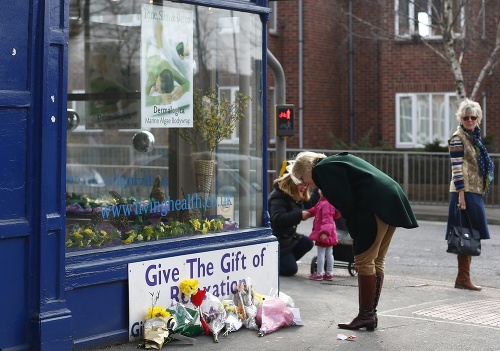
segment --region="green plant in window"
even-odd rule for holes
[[[103,229],[96,229],[95,225],[88,224],[90,225],[81,226],[77,224],[71,226],[67,229],[66,236],[65,246],[68,248],[75,248],[98,247],[104,246],[112,242],[114,238],[120,238],[120,232],[115,230],[110,231],[110,233]]]
[[[159,240],[170,237],[194,234],[204,234],[223,231],[225,219],[222,217],[211,219],[194,219],[184,222],[182,222],[170,217],[166,222],[161,220],[153,224],[149,221],[145,221],[140,225],[136,223],[132,224],[126,229],[120,230],[105,222],[91,223],[84,225],[75,224],[67,227],[66,232],[66,240],[65,244],[67,249],[77,249],[94,248],[115,245],[124,245],[140,242],[145,242]]]
[[[154,228],[150,225],[147,225],[143,227],[140,234],[143,238],[143,240],[148,241],[152,240],[154,237],[155,232]]]
[[[125,244],[129,244],[137,240],[139,234],[138,234],[137,230],[133,229],[128,231],[123,235],[123,243]]]

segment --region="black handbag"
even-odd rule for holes
[[[465,213],[469,221],[469,227],[464,227],[462,224],[462,216],[461,212],[458,216],[459,220],[459,226],[452,226],[448,235],[447,239],[448,245],[447,252],[461,255],[470,256],[479,256],[481,252],[481,245],[480,234],[478,230],[472,228],[472,224],[469,215],[465,209]]]

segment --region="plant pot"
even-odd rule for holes
[[[204,200],[210,193],[211,189],[215,170],[216,161],[212,160],[195,160],[195,166],[196,184],[197,190],[201,195]]]

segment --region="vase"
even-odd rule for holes
[[[202,199],[204,200],[210,195],[214,174],[216,161],[212,160],[196,160],[195,163],[196,187],[198,192],[201,193]]]

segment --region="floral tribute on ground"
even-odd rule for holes
[[[247,278],[242,285],[238,286],[235,292],[226,299],[221,300],[204,289],[198,289],[199,281],[195,279],[185,279],[180,282],[179,288],[183,295],[182,301],[190,301],[186,303],[172,301],[171,306],[167,308],[155,305],[160,295],[152,295],[152,305],[147,312],[147,317],[144,327],[144,347],[160,349],[166,344],[178,340],[193,345],[196,341],[195,336],[208,335],[213,337],[214,342],[219,343],[220,335],[225,336],[244,327],[256,331],[256,335],[263,336],[286,326],[303,325],[300,316],[299,309],[294,306],[293,298],[282,292],[268,295],[260,294],[253,289],[250,278]]]
[[[163,345],[169,336],[168,326],[172,323],[173,319],[168,311],[163,307],[156,304],[160,294],[159,291],[156,295],[152,293],[151,295],[152,301],[152,307],[148,308],[146,319],[144,325],[144,347],[147,349],[161,349]]]

